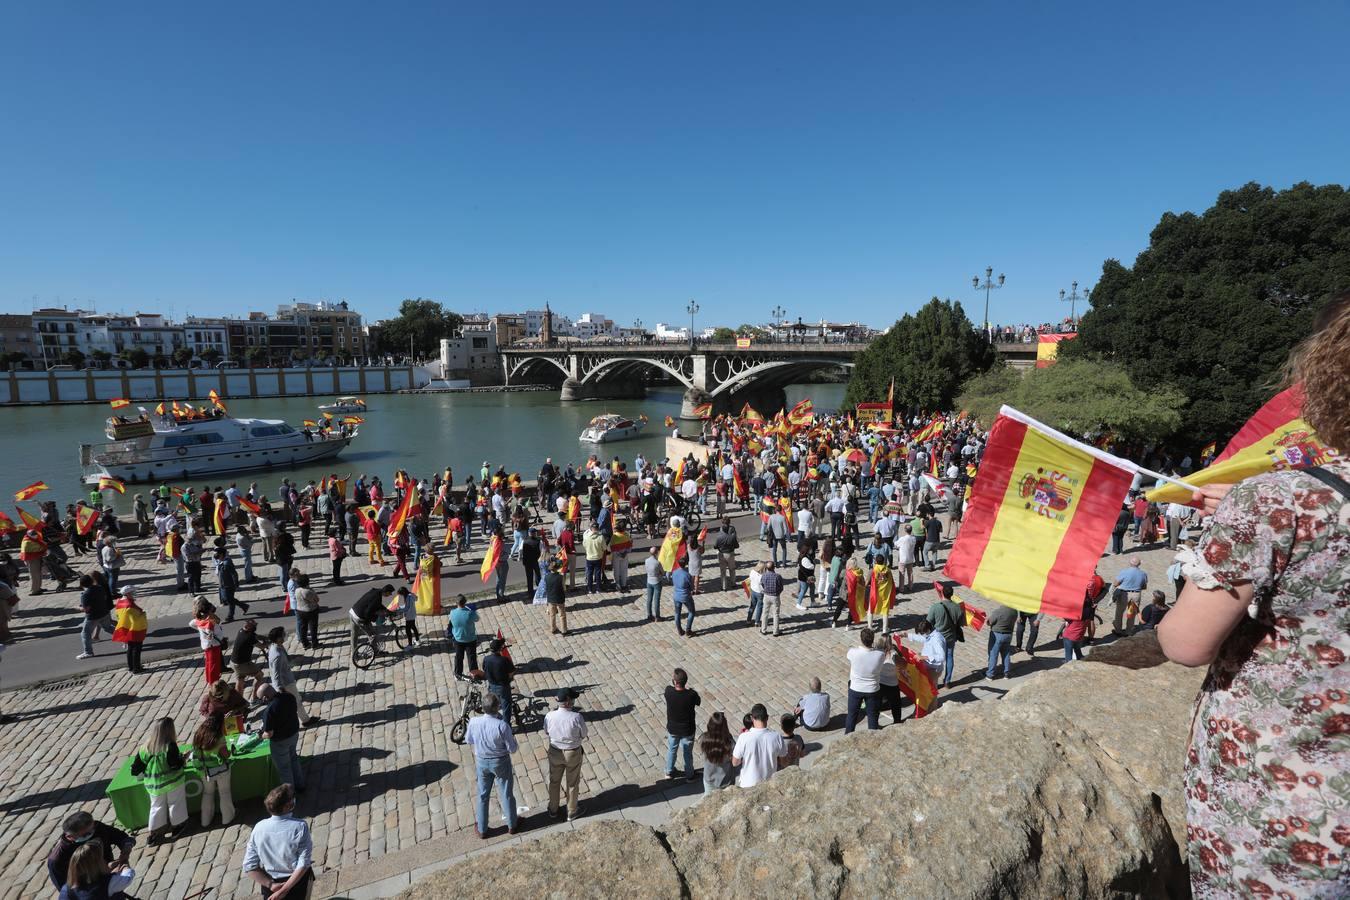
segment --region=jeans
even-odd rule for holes
[[[120,568],[112,568],[104,566],[103,568],[110,593],[117,595],[119,591],[119,580]]]
[[[1072,658],[1083,659],[1083,655],[1081,651],[1081,642],[1067,638],[1063,638],[1064,656],[1065,661],[1069,661]]]
[[[880,690],[867,693],[860,693],[849,687],[847,697],[847,711],[844,734],[849,734],[853,732],[858,721],[860,711],[865,704],[868,730],[877,730],[879,726],[880,700]]]
[[[659,618],[662,586],[659,582],[654,584],[648,583],[646,587],[646,604],[647,616],[650,618]]]
[[[303,647],[307,649],[319,646],[318,633],[319,610],[303,612],[296,611],[297,627],[297,637]]]
[[[100,628],[106,629],[110,638],[115,628],[109,616],[105,615],[98,619],[85,618],[82,624],[81,633],[82,652],[93,655],[92,638],[94,631]]]
[[[1010,675],[1011,661],[1011,646],[1012,634],[1008,632],[995,632],[991,631],[988,640],[988,664],[985,677],[994,677],[1001,659],[1003,674],[1006,677]]]
[[[250,582],[254,581],[252,549],[241,549],[241,555],[243,563],[243,577],[245,582]]]
[[[500,701],[500,710],[503,717],[510,724],[515,724],[512,720],[511,690],[509,685],[503,684],[487,683],[487,691],[497,696]]]
[[[501,808],[509,829],[517,828],[518,815],[514,793],[514,778],[511,760],[509,756],[492,758],[476,758],[478,786],[476,809],[477,826],[480,834],[486,834],[488,825],[488,806],[494,782],[497,784]]]
[[[272,760],[276,767],[280,782],[290,784],[297,790],[304,790],[304,778],[297,750],[299,733],[288,738],[273,738],[270,742],[270,752]]]
[[[478,669],[478,660],[476,646],[476,641],[461,642],[455,640],[455,660],[454,669],[456,676],[462,676],[464,671],[463,666],[465,656],[468,656],[470,670]]]
[[[678,737],[667,733],[667,750],[665,772],[672,775],[675,771],[675,765],[677,749],[683,752],[684,772],[686,778],[692,777],[694,771],[693,762],[693,748],[694,736],[688,736]]]
[[[944,638],[946,653],[944,673],[944,677],[941,687],[947,687],[950,683],[952,676],[954,664],[954,653],[957,642],[954,638]]]
[[[692,632],[695,615],[695,609],[693,597],[683,598],[676,596],[674,603],[674,618],[679,631],[681,624],[680,620],[683,613],[687,611],[687,623],[683,629]]]
[[[586,584],[588,592],[600,591],[602,587],[603,565],[603,559],[593,560],[587,558],[585,562],[586,580]]]
[[[797,583],[797,598],[796,602],[798,606],[802,606],[803,599],[809,595],[809,601],[813,604],[815,597],[814,588],[810,581],[805,579],[800,579]]]
[[[771,558],[775,565],[786,565],[788,562],[788,546],[786,536],[779,538],[770,533],[768,539],[770,546]],[[782,555],[781,562],[779,556],[780,549]]]
[[[1024,630],[1029,626],[1025,648],[1028,653],[1033,653],[1037,640],[1041,619],[1041,613],[1019,612],[1015,630],[1014,645],[1017,649],[1022,649],[1024,645],[1023,640]]]
[[[924,565],[930,569],[935,568],[937,560],[937,551],[939,546],[938,542],[925,541],[922,546],[922,556]]]
[[[505,600],[507,596],[506,586],[508,569],[503,565],[498,565],[496,573],[495,595],[497,599]]]
[[[747,622],[756,623],[761,618],[763,610],[763,594],[760,592],[751,592],[749,596],[749,607],[747,613]]]
[[[844,517],[843,513],[831,512],[831,536],[836,539],[841,538],[843,534],[844,522]]]

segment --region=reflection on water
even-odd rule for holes
[[[658,389],[642,400],[560,402],[555,392],[369,395],[366,419],[355,442],[336,460],[322,465],[208,477],[212,486],[238,481],[242,486],[255,481],[266,495],[275,496],[282,477],[315,481],[327,473],[378,474],[387,481],[397,467],[422,476],[451,465],[457,482],[477,473],[483,461],[532,478],[547,455],[560,465],[583,463],[592,452],[631,462],[640,451],[650,460],[664,457],[664,416],[678,416],[682,394],[678,391]],[[41,479],[53,488],[38,498],[66,503],[86,494],[79,484],[78,444],[104,442],[104,422],[110,411],[106,404],[0,408],[0,426],[4,435],[6,478],[0,489],[11,492]],[[297,426],[306,418],[318,418],[317,405],[333,398],[319,396],[311,398],[275,398],[228,400],[230,412],[236,416],[283,419]],[[606,411],[634,418],[643,413],[651,420],[641,438],[601,445],[582,444],[577,437],[591,418]],[[789,404],[809,396],[819,411],[836,409],[843,397],[844,384],[788,386]],[[129,509],[133,492],[147,488],[136,484],[124,498],[105,491],[105,497],[116,498],[118,509]],[[34,500],[24,507],[35,512]]]

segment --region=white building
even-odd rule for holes
[[[524,313],[525,319],[525,337],[540,337],[546,310],[540,310],[528,310]],[[554,337],[567,336],[576,336],[575,325],[572,319],[557,312],[552,312],[552,333]]]
[[[191,349],[196,357],[200,358],[204,352],[213,349],[219,352],[222,359],[229,358],[228,323],[225,319],[213,318],[202,318],[189,316],[183,328],[185,346]]]
[[[615,322],[602,314],[587,312],[575,321],[575,335],[578,339],[585,340],[600,337],[609,337],[614,335]]]
[[[38,338],[38,357],[50,364],[56,364],[63,355],[73,350],[78,351],[88,358],[94,351],[103,351],[115,355],[117,351],[109,329],[109,317],[85,310],[39,309],[32,312],[33,326]]]
[[[459,337],[441,339],[440,344],[441,377],[447,379],[479,376],[497,372],[500,368],[500,360],[498,355],[495,330],[489,328],[470,330],[466,328]]]
[[[184,346],[183,327],[169,322],[163,315],[138,313],[129,317],[108,317],[108,327],[116,353],[138,349],[153,356],[158,355],[168,356]]]
[[[689,328],[686,326],[676,327],[672,327],[662,323],[656,323],[653,333],[657,341],[689,341]]]

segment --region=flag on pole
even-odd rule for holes
[[[924,717],[932,707],[939,692],[936,681],[925,660],[909,648],[905,646],[901,635],[897,633],[893,637],[896,653],[895,663],[899,690],[914,703],[917,717]]]
[[[664,416],[664,426],[667,428],[672,428],[675,424],[675,420],[669,415]]]
[[[5,513],[0,512],[0,535],[21,530]]]
[[[503,649],[500,651],[502,656],[503,656],[509,660],[511,659],[511,655],[509,651],[509,645],[506,640],[500,627],[496,631],[496,639],[503,641]]]
[[[241,495],[238,499],[239,506],[255,516],[260,515],[262,511],[261,506],[255,502],[251,500],[246,496]]]
[[[929,488],[939,499],[946,500],[950,498],[950,491],[944,482],[940,480],[932,474],[924,473],[922,477],[924,482]]]
[[[87,506],[77,506],[75,514],[78,532],[83,535],[88,534],[92,531],[99,518],[99,512],[94,508]]]
[[[742,412],[742,418],[753,423],[764,423],[764,416],[750,406],[747,402],[744,406]]]
[[[966,623],[976,631],[981,631],[987,618],[987,614],[981,609],[962,602],[961,606],[964,613]]]
[[[390,519],[387,531],[388,540],[391,546],[395,543],[397,537],[406,525],[409,518],[420,506],[418,502],[419,492],[413,489],[409,484],[409,489],[405,489],[403,499]]]
[[[1217,443],[1212,441],[1203,447],[1200,453],[1200,457],[1202,461],[1208,461],[1214,457],[1217,449]]]
[[[944,575],[1018,611],[1042,612],[1065,619],[1081,616],[1084,584],[1088,581],[1109,538],[1137,466],[1068,437],[1005,405],[994,423],[958,537],[945,566]]]
[[[113,490],[120,494],[125,494],[126,489],[125,484],[122,480],[113,476],[105,475],[100,477],[98,484],[98,490]]]
[[[864,579],[862,570],[855,567],[845,568],[844,579],[845,594],[850,616],[851,623],[858,624],[865,620],[867,599],[863,584]]]
[[[166,414],[166,409],[165,405],[162,401],[157,404],[155,410],[156,414],[162,416]]]
[[[15,492],[15,501],[25,501],[30,499],[37,494],[50,488],[44,481],[38,481]]]
[[[668,573],[674,570],[676,561],[684,554],[685,544],[683,529],[677,526],[669,528],[658,553],[658,560],[663,570]]]
[[[227,411],[225,406],[221,400],[218,393],[214,388],[208,392],[208,397],[212,404],[218,409],[223,412]]]
[[[501,547],[502,541],[500,536],[494,534],[490,539],[480,569],[481,580],[486,583],[498,564],[501,556]]]
[[[1302,417],[1302,386],[1297,384],[1275,396],[1253,415],[1209,466],[1188,476],[1186,480],[1190,485],[1229,484],[1266,472],[1315,466],[1340,458],[1337,450],[1326,445]],[[1147,499],[1153,502],[1189,503],[1191,493],[1178,485],[1164,484],[1146,492]]]
[[[115,398],[109,401],[112,409],[120,409],[125,408],[131,405],[131,400],[124,398]]]
[[[44,528],[40,519],[31,515],[24,509],[16,506],[16,509],[26,529],[36,529],[40,531]]]
[[[711,418],[712,414],[712,403],[701,403],[694,407],[693,411],[693,415],[701,419]]]
[[[303,419],[302,422],[303,426],[309,428],[317,428],[317,421],[310,419]]]

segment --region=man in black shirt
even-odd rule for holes
[[[504,652],[505,642],[502,638],[494,638],[489,645],[489,652],[484,658],[482,667],[485,674],[488,691],[500,697],[503,716],[510,720],[512,710],[510,685],[515,669],[512,659]]]
[[[541,553],[541,544],[536,527],[530,527],[523,541],[520,555],[521,563],[525,570],[527,585],[525,603],[529,604],[532,600],[538,579]]]
[[[101,844],[105,862],[115,871],[128,863],[131,850],[135,843],[135,839],[119,829],[97,821],[88,812],[80,811],[69,815],[62,823],[62,833],[50,852],[47,861],[49,877],[55,889],[59,892],[66,883],[70,859],[81,845],[91,840],[96,840]],[[114,857],[114,848],[120,852]]]
[[[230,662],[236,676],[236,689],[245,696],[249,696],[245,691],[245,683],[249,677],[254,677],[254,692],[258,690],[264,682],[261,667],[252,660],[257,641],[256,619],[246,619],[230,647]]]
[[[928,571],[935,571],[937,567],[937,553],[942,537],[942,524],[935,514],[930,513],[924,518],[925,541],[923,547],[924,560]]]
[[[380,588],[372,588],[367,591],[354,603],[349,612],[351,648],[354,654],[356,649],[358,634],[363,634],[373,639],[374,635],[373,625],[387,613],[387,605],[395,592],[394,585],[388,584]]]
[[[697,691],[687,687],[688,674],[681,667],[673,671],[672,684],[665,688],[664,695],[667,711],[667,749],[665,769],[665,779],[674,779],[677,749],[683,752],[684,772],[687,782],[695,779],[693,764],[693,742],[696,731],[695,708],[700,705],[701,699]]]
[[[297,750],[300,727],[297,705],[294,695],[284,691],[279,694],[271,684],[264,686],[261,691],[262,697],[267,703],[261,722],[262,733],[269,741],[271,757],[279,775],[280,783],[290,784],[298,791],[304,790],[304,778]]]

